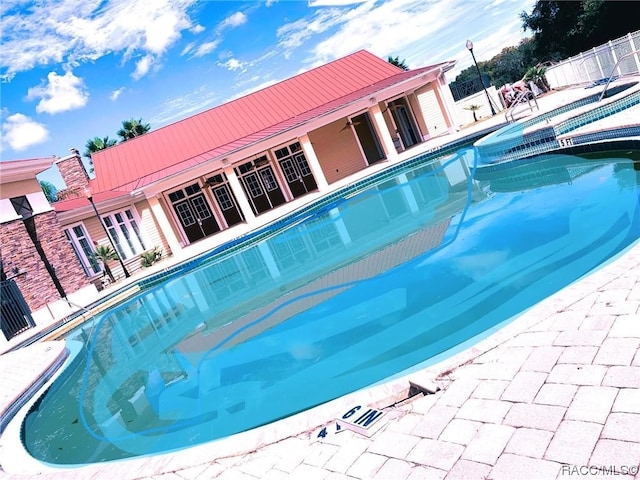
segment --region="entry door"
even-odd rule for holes
[[[228,228],[244,221],[244,220],[236,199],[227,182],[226,174],[220,173],[208,178],[206,183],[211,186],[213,195],[223,216]]]
[[[229,185],[222,185],[213,189],[213,193],[224,217],[228,227],[242,222],[243,220],[234,198],[228,186]]]
[[[285,202],[284,196],[275,178],[273,170],[271,166],[266,166],[242,175],[241,177],[245,191],[249,198],[253,210],[256,215],[271,209]]]
[[[189,243],[199,240],[220,231],[219,226],[205,197],[198,184],[194,184],[181,190],[169,194],[169,199],[172,201],[173,207]]]
[[[403,100],[397,100],[389,104],[394,120],[405,149],[417,144],[421,143],[420,136],[409,111]]]
[[[293,155],[279,161],[279,163],[290,190],[293,197],[296,198],[316,189],[317,185],[306,160],[303,154]]]
[[[354,126],[357,137],[368,164],[372,164],[386,158],[378,137],[368,112],[367,112],[352,118],[351,122]]]

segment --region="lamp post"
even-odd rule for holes
[[[84,189],[84,193],[91,205],[99,222],[107,237],[111,246],[118,256],[118,260],[124,273],[126,279],[130,277],[130,275],[121,257],[116,248],[112,238],[107,229],[100,216],[96,206],[93,200],[91,189],[88,187]]]
[[[473,44],[471,40],[467,40],[466,44],[466,48],[470,51],[481,83],[489,104],[491,111],[493,117],[496,113],[491,100],[482,80],[482,76],[473,51]]]

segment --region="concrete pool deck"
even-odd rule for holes
[[[307,412],[305,420],[283,430],[276,424],[260,428],[262,437],[252,446],[232,438],[165,455],[63,471],[50,471],[42,478],[149,478],[184,479],[209,478],[232,479],[280,478],[329,479],[519,478],[561,478],[582,473],[593,475],[633,472],[621,478],[640,478],[637,468],[640,460],[640,247],[638,243],[621,256],[589,276],[553,295],[480,343],[428,369],[423,375],[439,384],[441,391],[432,395],[419,395],[387,409],[383,427],[370,438],[347,431],[336,432],[332,418],[344,413],[343,404]],[[13,391],[20,391],[50,365],[60,344],[40,355],[32,354],[32,348],[42,349],[42,343],[0,357],[3,407],[12,399],[6,395],[14,381],[20,383]],[[0,441],[0,453],[3,458],[18,440],[7,431]],[[7,375],[18,362],[26,368],[18,374]],[[326,425],[329,433],[324,439],[317,439],[317,432]],[[408,384],[408,379],[395,379],[393,385]],[[26,478],[18,474],[6,474],[6,478]],[[604,468],[600,472],[585,465]]]

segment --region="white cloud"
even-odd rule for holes
[[[205,27],[199,24],[191,28],[190,31],[191,32],[195,34],[198,34],[204,31],[205,29]]]
[[[463,24],[468,12],[468,4],[454,0],[443,0],[429,4],[421,0],[392,0],[379,5],[368,2],[342,13],[340,18],[338,31],[330,37],[318,43],[314,48],[314,64],[323,63],[361,49],[366,49],[379,56],[384,56],[392,52],[400,52],[399,57],[406,57],[403,53],[411,44],[419,41],[429,35],[435,35],[448,25]]]
[[[87,104],[89,98],[89,94],[82,79],[75,76],[72,72],[68,71],[63,76],[59,76],[56,72],[50,72],[47,76],[48,83],[37,87],[28,88],[27,100],[31,100],[39,98],[40,100],[36,107],[36,112],[43,113],[54,114],[83,107]]]
[[[231,58],[226,61],[227,62],[221,63],[219,63],[219,65],[231,71],[239,70],[243,70],[245,68],[246,64],[242,62],[235,58]]]
[[[151,55],[146,55],[136,62],[136,66],[135,70],[132,74],[132,78],[134,78],[134,80],[138,80],[147,74],[151,68],[154,62],[154,57]]]
[[[367,0],[308,0],[308,7],[337,6],[343,6],[363,3]]]
[[[29,117],[21,113],[17,113],[7,117],[5,122],[2,126],[2,141],[8,144],[14,151],[19,151],[48,140],[49,133],[45,126],[35,121]]]
[[[182,31],[193,27],[186,10],[197,0],[112,0],[108,2],[97,2],[93,0],[42,0],[18,11],[3,9],[3,23],[1,61],[4,77],[10,79],[18,72],[29,70],[35,66],[66,62],[70,64],[99,58],[110,53],[122,53],[125,59],[132,58],[134,54],[151,55],[157,60],[179,39]]]
[[[225,100],[226,102],[248,95],[259,90],[261,90],[277,83],[282,80],[274,79],[268,79],[259,84],[254,85],[240,92]]]
[[[310,19],[304,18],[281,26],[277,31],[277,35],[279,39],[279,47],[285,50],[285,58],[288,58],[291,50],[302,45],[305,42],[315,36],[335,26],[343,21],[342,16],[343,12],[338,9],[324,9],[319,11]]]
[[[223,20],[218,26],[218,29],[221,30],[227,28],[234,28],[242,25],[247,22],[247,16],[242,12],[236,12]]]
[[[151,124],[157,126],[166,124],[172,121],[178,120],[187,116],[204,110],[218,100],[218,94],[210,90],[210,85],[203,85],[192,92],[178,97],[173,98],[167,101],[160,107],[160,111],[154,115],[150,120]]]
[[[220,42],[219,40],[215,40],[210,42],[206,42],[198,46],[193,54],[194,57],[201,57],[210,53],[217,47]]]
[[[195,42],[190,42],[184,47],[180,54],[182,56],[186,55],[193,51],[193,50],[195,46]]]
[[[124,92],[125,88],[126,87],[121,87],[121,88],[114,90],[109,97],[111,101],[116,101],[123,92]]]
[[[295,49],[308,51],[307,58],[303,58],[300,72],[362,49],[384,58],[389,55],[398,56],[412,66],[428,65],[447,60],[464,59],[466,35],[473,35],[478,41],[479,46],[493,38],[501,48],[484,51],[489,59],[504,47],[517,44],[522,37],[518,27],[520,21],[517,14],[534,0],[522,2],[495,0],[493,9],[487,10],[468,0],[387,0],[379,1],[369,0],[355,4],[348,0],[314,0],[309,5],[325,7],[315,9],[307,16],[281,26],[277,31],[279,51],[287,58],[291,58]],[[495,12],[500,12],[501,16],[498,21],[494,16]],[[497,32],[503,35],[501,40]]]

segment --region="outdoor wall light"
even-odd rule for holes
[[[493,104],[486,89],[482,80],[482,76],[473,51],[473,44],[471,40],[467,40],[466,47],[470,52],[472,56],[478,75],[480,81],[482,85],[489,104],[491,111],[493,117],[496,113],[494,109]]]
[[[125,278],[129,278],[130,274],[126,268],[122,259],[116,248],[113,240],[101,218],[98,211],[96,206],[93,200],[93,195],[90,187],[86,186],[83,190],[85,197],[87,198],[91,205],[99,222],[107,237],[111,246],[118,256],[118,260],[124,273]]]

